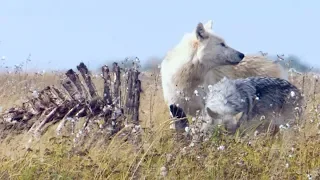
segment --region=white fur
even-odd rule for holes
[[[191,59],[193,59],[193,58],[195,51],[194,43],[198,42],[197,41],[195,33],[195,28],[192,33],[185,33],[181,41],[170,51],[168,53],[164,59],[161,64],[161,71],[162,83],[163,93],[165,100],[166,103],[171,104],[176,103],[175,100],[180,90],[175,87],[175,84],[172,83],[172,78],[175,73],[184,65]],[[207,31],[212,32],[212,27],[213,21],[209,20],[204,26]]]
[[[181,43],[178,44],[173,50],[169,52],[161,64],[161,72],[162,82],[163,94],[167,103],[172,103],[173,98],[178,94],[173,93],[177,91],[175,87],[173,83],[172,85],[172,77],[177,71],[180,68],[189,60],[193,53],[191,41],[195,38],[193,34],[189,33],[183,36]]]

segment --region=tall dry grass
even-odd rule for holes
[[[210,141],[195,147],[188,147],[186,143],[175,140],[175,135],[169,128],[169,112],[163,101],[159,73],[159,69],[141,73],[142,87],[140,115],[142,132],[141,143],[133,144],[120,132],[111,139],[105,139],[103,135],[93,135],[88,137],[85,144],[80,148],[73,148],[73,139],[75,135],[66,132],[63,136],[56,136],[54,132],[56,125],[51,126],[40,139],[30,144],[26,133],[14,134],[0,140],[0,179],[309,179],[320,179],[320,159],[319,110],[320,93],[316,79],[313,75],[295,75],[289,79],[304,92],[307,103],[304,116],[305,122],[297,128],[289,128],[282,131],[273,137],[262,134],[256,136],[242,137],[226,135],[217,131]],[[0,104],[3,110],[22,102],[24,97],[30,95],[33,90],[40,89],[47,85],[55,84],[59,87],[59,76],[55,74],[33,75],[22,73],[18,75],[6,74],[0,75],[0,81],[3,85],[0,90]],[[94,78],[98,91],[102,93],[102,81],[98,78]]]

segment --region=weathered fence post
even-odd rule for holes
[[[140,73],[137,66],[138,66],[134,61],[133,63],[133,67],[128,69],[127,71],[126,88],[125,109],[125,113],[129,115],[130,115],[132,123],[137,125],[138,123],[139,125],[139,113],[140,99],[141,87],[141,83],[139,79],[139,75]]]
[[[133,118],[132,116],[133,123],[138,124],[139,124],[139,113],[140,99],[141,85],[141,81],[137,79],[136,78],[136,82],[134,88],[135,88],[134,90],[134,94],[135,100],[134,98],[133,114]]]
[[[67,79],[63,79],[61,82],[62,85],[68,93],[71,98],[71,99],[76,100],[80,102],[83,100],[83,97],[82,97],[80,92],[76,90],[78,89],[76,87],[75,85],[71,80]]]
[[[65,74],[71,81],[75,86],[77,90],[80,94],[80,95],[82,98],[83,99],[87,99],[88,97],[88,96],[87,92],[85,88],[81,82],[77,73],[72,70],[74,69],[69,69],[71,70],[68,70]]]
[[[113,103],[119,105],[120,108],[121,104],[121,100],[120,95],[121,95],[120,88],[121,83],[120,80],[120,68],[116,62],[114,62],[113,65],[114,80],[114,84],[113,97],[116,99],[112,101],[115,102]]]
[[[104,93],[103,98],[105,102],[106,105],[111,105],[112,103],[112,99],[110,90],[111,84],[110,71],[108,66],[104,65],[102,68],[102,76],[104,80]]]
[[[91,79],[91,76],[88,70],[86,65],[82,62],[77,66],[78,71],[81,73],[81,74],[89,90],[89,92],[92,98],[95,98],[97,96],[96,89]]]
[[[132,71],[132,91],[133,89],[132,96],[132,102],[131,106],[132,120],[134,124],[139,124],[139,115],[140,97],[141,87],[141,83],[138,77],[140,73],[135,67]]]
[[[125,97],[126,101],[125,106],[126,106],[125,111],[125,113],[130,114],[132,113],[132,108],[134,99],[133,94],[133,82],[132,78],[133,74],[132,69],[128,69],[127,73],[126,88],[127,86],[126,91],[126,99]]]

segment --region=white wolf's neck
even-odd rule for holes
[[[204,67],[196,58],[195,53],[197,52],[198,44],[194,33],[186,33],[183,38],[181,42],[171,51],[167,55],[163,61],[161,65],[161,71],[164,89],[166,85],[172,85],[171,90],[177,90],[184,91],[188,90],[190,91],[194,91],[194,89],[192,90],[189,88],[197,87],[204,79],[205,72],[207,68]]]
[[[182,41],[170,51],[164,59],[161,64],[162,88],[165,101],[170,104],[179,102],[181,97],[176,94],[181,91],[186,96],[191,97],[196,89],[205,82],[206,75],[209,69],[198,61],[196,54],[197,53],[198,43],[194,33],[186,33],[182,39]]]

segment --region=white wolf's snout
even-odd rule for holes
[[[242,53],[241,52],[234,50],[235,51],[236,51],[235,56],[231,56],[234,58],[230,59],[227,59],[227,60],[230,64],[231,65],[237,65],[238,64],[244,59],[245,55]]]

